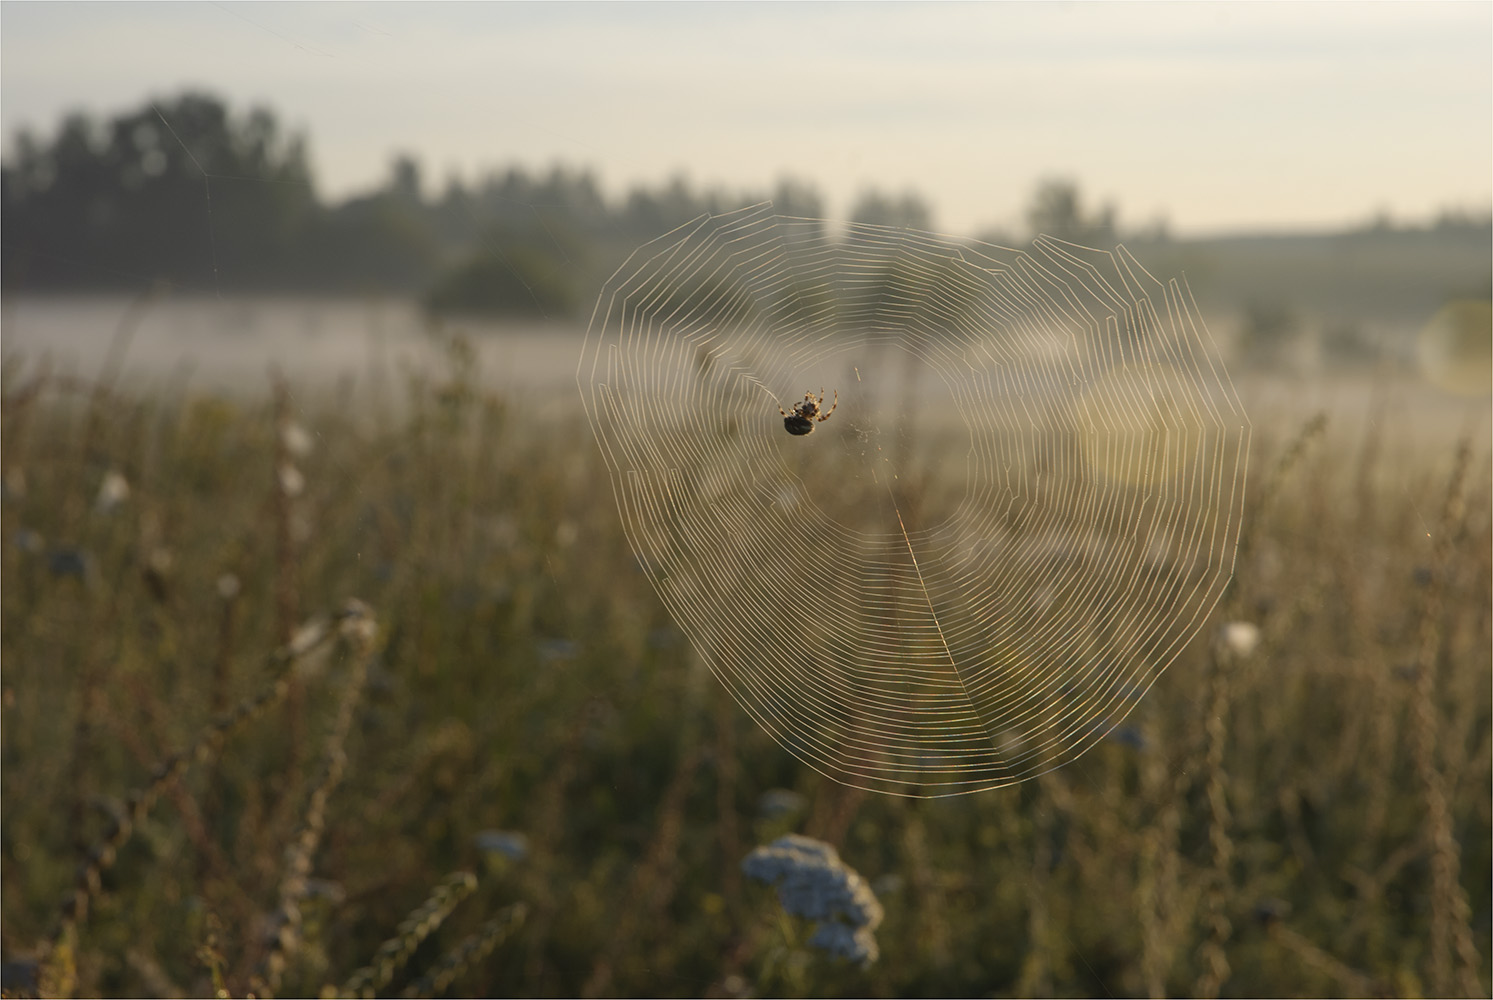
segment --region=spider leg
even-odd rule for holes
[[[838,394],[836,389],[834,392],[834,400],[832,405],[828,410],[817,418],[821,422],[829,418],[838,404]],[[822,394],[821,396],[821,403],[822,401]]]

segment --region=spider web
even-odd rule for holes
[[[797,759],[842,783],[901,795],[949,795],[1014,784],[1076,759],[1120,722],[1201,627],[1231,575],[1243,503],[1250,425],[1184,284],[1158,282],[1122,248],[1106,253],[1039,236],[1029,253],[926,233],[856,225],[834,235],[822,221],[779,217],[765,205],[699,219],[638,249],[602,288],[577,374],[586,412],[606,459],[626,536],[665,605],[742,707]],[[808,436],[786,434],[780,411],[823,388],[838,408]]]

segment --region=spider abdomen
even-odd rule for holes
[[[805,435],[811,433],[814,429],[814,421],[804,416],[795,414],[784,417],[784,426],[788,433],[795,435]]]

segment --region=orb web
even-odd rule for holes
[[[1107,253],[1040,236],[1028,252],[919,232],[776,216],[766,204],[697,220],[638,249],[601,290],[577,374],[586,412],[608,465],[625,534],[664,604],[739,704],[800,761],[845,784],[903,795],[949,795],[1009,785],[1074,760],[1116,727],[1203,624],[1231,575],[1244,495],[1250,425],[1185,285],[1155,280],[1123,247]],[[782,413],[823,388],[828,417],[806,436],[787,434]]]

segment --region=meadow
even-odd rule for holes
[[[32,358],[6,357],[0,390],[3,712],[0,932],[7,995],[642,995],[1107,996],[1488,995],[1490,979],[1493,479],[1486,420],[1408,439],[1391,418],[1355,424],[1288,411],[1256,413],[1246,521],[1233,583],[1209,621],[1120,730],[1076,763],[1008,789],[933,801],[868,794],[827,781],[786,754],[731,700],[665,612],[624,539],[605,467],[578,406],[486,386],[467,342],[450,337],[440,363],[406,369],[385,405],[372,406],[351,381],[309,390],[290,380],[241,397],[57,373]],[[825,840],[869,882],[885,911],[876,963],[851,965],[807,947],[808,928],[740,870],[748,851],[790,831]],[[1258,643],[1230,642],[1229,622],[1256,626]]]

